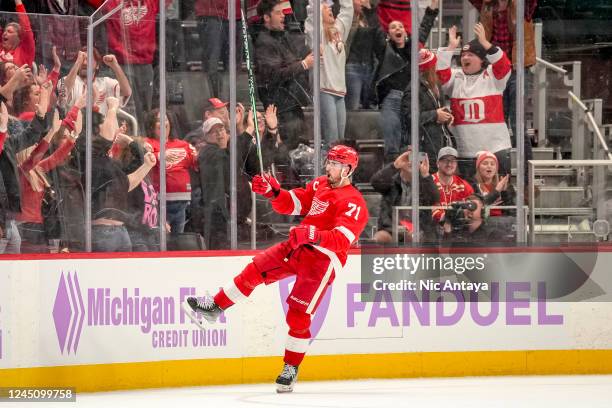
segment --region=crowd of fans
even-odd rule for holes
[[[371,186],[383,196],[375,242],[390,243],[393,206],[411,205],[412,144],[419,143],[420,204],[434,210],[420,210],[421,227],[427,240],[493,238],[484,227],[486,218],[508,216],[512,211],[488,210],[488,206],[514,206],[514,190],[510,182],[510,149],[515,140],[513,97],[516,93],[515,3],[511,0],[470,0],[482,15],[474,29],[475,39],[463,45],[455,27],[449,27],[448,46],[435,51],[423,48],[437,16],[439,0],[430,0],[413,40],[409,5],[392,0],[357,0],[321,1],[320,45],[313,44],[313,5],[294,1],[296,11],[306,5],[305,21],[297,21],[290,3],[277,0],[251,0],[247,4],[258,99],[264,108],[257,112],[238,103],[235,123],[230,123],[228,103],[221,100],[221,73],[228,39],[227,0],[195,0],[192,8],[198,20],[204,72],[210,93],[204,102],[201,125],[184,135],[172,112],[165,117],[165,147],[166,225],[159,226],[160,156],[161,116],[153,101],[158,0],[124,0],[122,10],[105,23],[105,34],[97,38],[92,61],[88,61],[82,22],[68,16],[87,16],[102,6],[106,12],[120,4],[120,0],[2,1],[0,74],[0,237],[4,253],[48,252],[50,242],[60,242],[64,251],[84,250],[85,112],[87,93],[93,96],[92,215],[93,251],[150,251],[159,249],[159,227],[174,236],[188,232],[202,235],[207,249],[229,248],[230,232],[230,128],[236,129],[238,153],[238,237],[248,236],[252,203],[248,181],[261,170],[256,145],[256,129],[260,135],[264,169],[276,172],[285,187],[300,185],[300,171],[291,160],[292,151],[302,151],[310,142],[303,109],[312,105],[311,71],[314,65],[313,47],[320,46],[320,97],[323,150],[352,136],[345,133],[347,110],[378,108],[386,165],[372,177]],[[419,42],[419,134],[412,136],[410,127],[412,116],[410,74],[412,40]],[[527,1],[525,18],[527,46],[525,66],[533,64],[530,33],[536,0]],[[122,119],[122,111],[135,116],[139,131],[136,135],[132,123]],[[88,91],[86,83],[88,64],[93,64],[93,88]],[[289,18],[304,32],[296,36],[286,28]],[[457,50],[460,56],[456,67],[451,62]],[[400,220],[408,231],[411,227],[410,220]]]

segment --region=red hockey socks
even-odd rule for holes
[[[264,282],[261,274],[253,262],[251,262],[246,266],[244,270],[218,292],[214,297],[214,301],[220,308],[224,310],[237,303],[247,298],[252,292],[254,288]]]
[[[311,321],[310,315],[304,312],[289,307],[286,320],[289,327],[289,331],[285,349],[284,362],[291,365],[298,366],[302,362],[309,344],[310,337],[311,337],[309,329]]]

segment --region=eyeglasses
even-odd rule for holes
[[[455,158],[441,158],[439,161],[443,164],[450,164],[457,163],[457,159]]]

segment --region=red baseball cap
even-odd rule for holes
[[[224,102],[217,98],[213,97],[214,98],[208,98],[204,105],[204,111],[209,111],[229,106],[227,102],[224,103]]]

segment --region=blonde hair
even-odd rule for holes
[[[439,80],[434,67],[431,67],[428,69],[421,72],[422,77],[436,97],[440,98],[439,84]]]
[[[486,185],[484,180],[481,175],[479,169],[479,165],[476,169],[476,171],[475,178],[479,186],[480,185]],[[492,185],[495,186],[499,183],[499,171],[497,170],[491,182]]]
[[[339,54],[343,50],[345,45],[341,37],[339,32],[333,23],[328,24],[321,22],[323,29],[324,38],[326,43],[332,43],[335,47]],[[321,11],[325,7],[331,8],[332,7],[322,4],[321,7]]]
[[[28,160],[37,145],[33,145],[16,153],[16,158],[20,169],[32,188],[33,191],[38,192],[43,192],[46,188],[50,187],[50,184],[43,169],[36,165],[30,170],[26,172],[22,168],[23,163]]]

